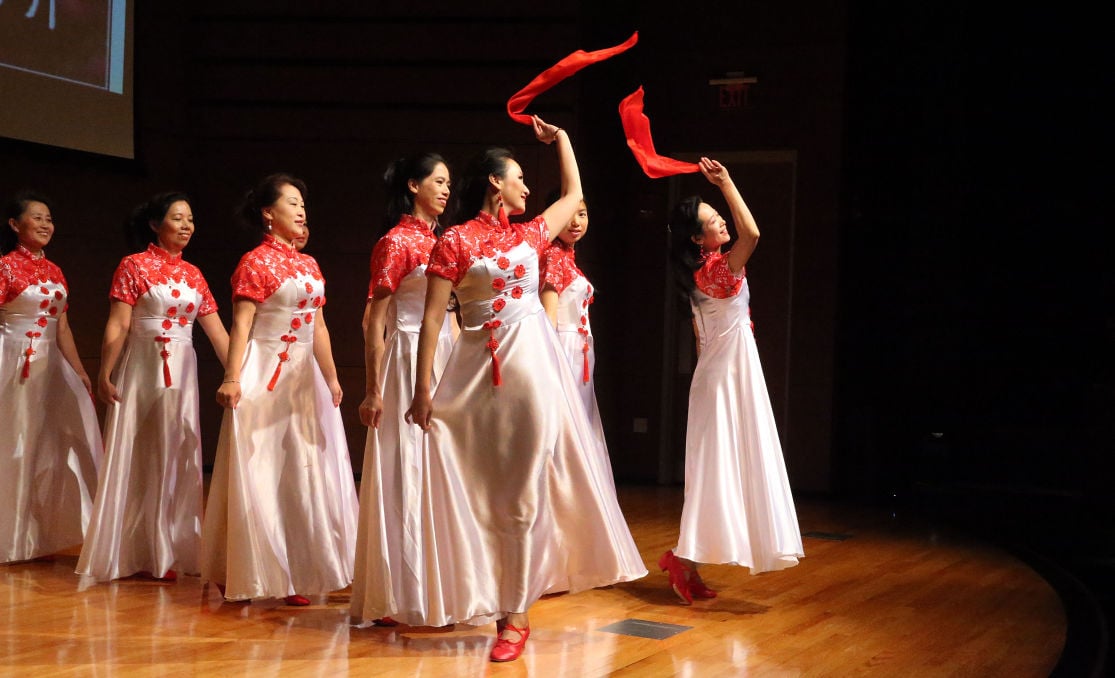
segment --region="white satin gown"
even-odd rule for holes
[[[426,287],[426,263],[435,239],[429,226],[409,215],[377,245],[372,258],[372,279],[369,296],[378,285],[393,290],[387,311],[385,350],[380,372],[383,407],[379,428],[368,429],[360,485],[360,515],[350,613],[357,622],[400,616],[400,610],[420,608],[424,590],[420,577],[425,570],[421,491],[424,486],[423,430],[403,419],[413,397],[419,331],[424,311]],[[440,330],[434,360],[431,388],[435,389],[454,344],[448,314]]]
[[[196,354],[192,342],[196,317],[213,313],[218,309],[198,268],[152,244],[146,251],[124,258],[114,278],[112,300],[132,304],[132,318],[127,341],[112,375],[121,401],[107,405],[104,431],[105,455],[93,514],[76,572],[102,582],[144,572],[161,577],[169,570],[191,575],[198,575],[203,496],[203,480]]]
[[[748,283],[744,273],[732,274],[723,255],[714,255],[698,273],[698,287],[690,296],[701,347],[690,390],[686,437],[685,496],[676,556],[700,563],[748,566],[752,574],[792,567],[804,555],[798,522],[776,426],[750,320]]]
[[[96,413],[91,396],[56,344],[59,318],[67,308],[68,290],[60,269],[44,258],[36,258],[22,246],[0,259],[0,457],[0,563],[35,559],[80,544],[91,514],[102,450]]]
[[[538,257],[549,239],[543,220],[506,226],[483,212],[476,219],[448,230],[433,249],[429,273],[451,279],[462,307],[463,328],[433,398],[431,427],[426,438],[422,509],[425,569],[421,574],[422,596],[395,618],[409,624],[485,623],[511,612],[523,612],[547,591],[580,590],[635,579],[647,573],[641,560],[632,564],[623,556],[632,537],[625,523],[616,524],[610,517],[621,513],[609,488],[611,481],[591,459],[596,443],[564,356],[538,298]]]
[[[233,279],[233,298],[256,298],[258,302],[240,376],[242,395],[238,407],[224,412],[203,527],[201,572],[203,579],[224,585],[227,600],[278,598],[294,595],[319,595],[347,587],[352,581],[358,502],[340,411],[335,405],[313,353],[315,310],[324,303],[324,281],[315,261],[268,236],[263,244],[245,255]]]
[[[615,526],[625,525],[625,520],[618,506],[611,463],[594,388],[595,345],[591,327],[590,308],[594,301],[594,287],[575,263],[575,250],[556,239],[542,256],[543,274],[546,284],[552,286],[558,293],[558,305],[556,311],[556,330],[559,343],[570,367],[575,394],[583,404],[588,421],[592,429],[595,444],[588,460],[598,465],[597,472],[600,477],[606,477],[608,482],[599,487],[610,495],[603,505],[609,508],[608,521]],[[617,544],[620,554],[630,570],[643,562],[634,541],[622,541]]]

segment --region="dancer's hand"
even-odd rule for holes
[[[339,407],[342,401],[343,393],[339,382],[335,377],[327,382],[328,387],[331,394],[334,407]]]
[[[537,139],[543,143],[549,144],[556,140],[558,132],[562,129],[546,122],[536,115],[532,117],[532,125]]]
[[[424,431],[428,431],[432,414],[432,404],[430,395],[427,393],[416,393],[413,398],[412,403],[405,415],[405,420],[410,423],[417,425]]]
[[[111,404],[115,402],[121,402],[116,386],[109,379],[103,379],[98,382],[97,394],[101,401],[106,404]]]
[[[367,394],[359,407],[359,414],[362,424],[367,427],[378,428],[382,416],[383,408],[383,400],[381,396],[377,394]]]
[[[236,409],[242,394],[239,381],[226,380],[219,388],[217,394],[217,402],[223,407],[229,409]]]
[[[699,163],[699,169],[709,182],[719,187],[723,186],[731,181],[728,171],[722,164],[717,161],[705,157],[701,157]]]
[[[87,373],[82,372],[77,375],[88,393],[92,396],[93,392],[92,383]]]

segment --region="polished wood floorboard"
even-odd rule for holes
[[[675,488],[623,488],[620,500],[651,573],[642,580],[587,592],[546,597],[531,610],[533,632],[521,660],[497,666],[486,661],[495,626],[436,629],[350,627],[347,612],[347,590],[324,597],[308,608],[290,608],[273,601],[227,603],[195,577],[182,577],[174,585],[135,579],[82,587],[73,572],[77,553],[62,554],[49,561],[0,566],[0,600],[5,602],[0,633],[0,676],[41,676],[315,676],[700,676],[1046,676],[1056,663],[1065,640],[1065,615],[1056,593],[1033,571],[1001,550],[883,512],[800,500],[798,507],[802,531],[850,535],[845,541],[805,537],[806,559],[790,570],[751,577],[743,568],[711,566],[701,569],[707,582],[722,593],[718,599],[681,607],[654,563],[675,539],[682,492]],[[663,641],[600,632],[600,627],[631,618],[692,627]]]

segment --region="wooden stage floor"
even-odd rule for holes
[[[883,512],[800,500],[798,512],[807,556],[796,568],[752,577],[742,568],[712,565],[702,570],[707,583],[721,591],[719,599],[680,606],[654,562],[676,537],[681,488],[621,488],[621,502],[651,573],[642,580],[577,594],[546,597],[531,610],[533,632],[524,656],[517,662],[495,666],[486,661],[495,626],[447,629],[351,628],[347,615],[348,591],[337,592],[305,608],[290,608],[269,600],[250,604],[223,603],[216,590],[189,576],[171,584],[129,579],[80,589],[74,553],[56,556],[53,561],[0,566],[0,600],[5,602],[0,630],[0,676],[310,676],[439,676],[525,675],[540,676],[938,676],[1046,676],[1055,665],[1065,641],[1066,619],[1056,592],[1029,567],[998,549]],[[662,641],[608,632],[600,628],[628,619],[690,627]]]

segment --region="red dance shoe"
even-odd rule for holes
[[[499,636],[490,653],[490,661],[495,662],[506,662],[518,659],[522,653],[530,633],[530,628],[521,629],[507,623],[504,628],[504,632],[508,631],[512,631],[520,635],[518,641],[512,641]]]
[[[708,588],[702,580],[698,578],[689,582],[689,590],[692,596],[692,597],[708,599],[716,598],[719,593],[715,590]]]
[[[669,550],[662,555],[658,563],[661,570],[668,572],[671,586],[683,604],[688,605],[692,604],[692,597],[688,580],[689,568],[683,563]]]
[[[152,577],[158,581],[171,582],[175,582],[177,579],[177,573],[173,570],[168,570],[160,577]]]
[[[284,603],[289,606],[307,606],[311,604],[311,601],[307,598],[297,594],[284,597]]]

